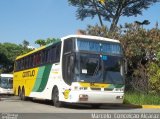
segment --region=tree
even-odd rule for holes
[[[35,45],[36,44],[40,45],[40,47],[46,45],[46,44],[45,40],[41,39],[39,39],[35,41]]]
[[[46,44],[54,43],[60,41],[60,39],[58,38],[47,38],[45,42],[46,42]]]
[[[114,30],[117,32],[109,32],[109,30],[106,26],[102,26],[96,25],[94,26],[88,25],[86,30],[85,33],[89,35],[99,36],[104,37],[116,39],[119,39],[120,35],[119,37],[120,33],[118,33],[119,29],[118,28]]]
[[[128,78],[127,82],[131,82],[131,84],[134,88],[134,89],[145,93],[154,92],[158,92],[158,89],[154,88],[160,86],[160,81],[159,79],[160,75],[157,75],[160,70],[157,68],[159,60],[158,62],[156,56],[160,50],[160,43],[159,45],[160,39],[160,30],[155,28],[154,28],[150,30],[143,29],[139,27],[138,28],[136,24],[130,24],[126,25],[126,33],[121,35],[121,38],[118,39],[120,39],[124,49],[125,55],[128,60]]]
[[[0,44],[0,72],[5,73],[9,73],[13,71],[14,63],[15,60],[17,56],[27,53],[27,52],[31,51],[30,49],[26,48],[23,47],[23,45],[19,45],[11,43],[2,43],[4,44]]]
[[[42,39],[39,39],[35,41],[35,44],[39,44],[40,46],[40,47],[48,44],[53,43],[60,41],[60,39],[58,38],[47,38],[46,40]]]
[[[128,16],[126,17],[133,16],[142,15],[142,11],[145,9],[150,8],[148,7],[154,3],[159,2],[160,2],[159,0],[68,0],[69,4],[73,6],[77,7],[76,15],[77,19],[83,20],[87,17],[89,17],[94,18],[97,14],[101,25],[103,27],[102,18],[107,21],[111,22],[110,29],[110,31],[114,31],[121,16]]]
[[[23,47],[27,48],[29,46],[29,42],[25,40],[22,42]]]

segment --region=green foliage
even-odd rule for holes
[[[47,45],[46,44],[45,40],[41,39],[39,39],[35,41],[35,44],[37,44],[41,46]]]
[[[156,94],[154,93],[159,93],[160,95],[160,66],[157,64],[153,62],[149,64],[148,70],[149,80],[150,92]]]
[[[125,104],[129,104],[144,105],[160,105],[160,95],[148,94],[144,94],[137,92],[125,92],[124,101]]]
[[[25,40],[22,42],[23,47],[27,48],[29,46],[29,42]]]
[[[154,55],[158,53],[160,48],[160,43],[159,45],[160,39],[160,30],[156,29],[146,30],[141,28],[135,24],[131,24],[126,27],[125,28],[126,32],[120,39],[124,48],[125,53],[126,57],[128,60],[128,77],[131,77],[128,82],[131,82],[131,84],[134,89],[144,93],[158,93],[159,91],[160,83],[160,77],[156,74],[159,72],[158,63],[156,60],[156,58]],[[154,65],[151,63],[154,62]],[[156,82],[153,81],[157,80],[156,81]]]
[[[104,37],[116,39],[119,39],[120,37],[120,35],[118,31],[119,29],[118,28],[114,30],[116,31],[114,32],[110,32],[108,28],[106,26],[102,26],[96,25],[94,26],[88,25],[86,30],[85,33],[89,35],[99,36]]]
[[[100,27],[102,26],[95,25],[95,26],[88,25],[86,32],[87,30],[87,34],[98,36],[104,37],[108,37],[108,29],[104,26]]]
[[[28,52],[31,51],[31,50],[21,45],[17,45],[12,43],[2,43],[4,44],[0,44],[0,72],[3,73],[9,73],[13,71],[13,67],[14,65],[13,66],[16,57],[20,55]]]
[[[101,26],[103,26],[102,19],[102,18],[107,21],[111,22],[110,30],[113,31],[115,29],[120,17],[123,16],[128,16],[126,17],[133,16],[142,15],[142,11],[146,9],[151,5],[154,3],[159,2],[159,0],[68,0],[68,3],[73,6],[77,7],[76,15],[77,19],[83,20],[87,17],[89,17],[93,18],[96,16],[98,16]]]
[[[46,40],[42,39],[39,39],[35,41],[35,45],[36,44],[40,45],[40,47],[48,44],[53,43],[60,41],[60,39],[58,38],[47,38]]]

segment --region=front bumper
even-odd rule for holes
[[[123,100],[124,92],[115,92],[99,91],[72,91],[69,93],[69,97],[67,102],[76,103],[119,103],[117,104],[123,103]],[[84,98],[80,98],[83,94],[84,96]]]
[[[11,89],[1,89],[0,92],[0,94],[14,94],[13,90]]]

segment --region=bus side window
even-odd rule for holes
[[[53,62],[55,62],[56,54],[56,47],[55,46],[51,48],[51,56],[50,54],[51,62],[55,63]]]
[[[31,55],[30,60],[30,68],[33,67],[33,55]]]
[[[48,49],[47,52],[47,63],[51,62],[50,61],[50,49]]]
[[[21,60],[18,60],[18,70],[22,69],[21,68]]]
[[[27,63],[27,58],[25,56],[24,61],[24,69],[25,69],[27,65],[26,61]]]
[[[18,69],[18,61],[15,61],[15,71],[19,70]]]
[[[27,68],[27,57],[25,57],[24,60],[24,69]]]
[[[36,54],[36,66],[40,65],[41,60],[40,56],[41,58],[40,53],[40,52]]]
[[[73,80],[73,74],[72,76],[73,72],[72,68],[71,63],[72,65],[71,60],[73,56],[72,53],[73,47],[73,43],[72,39],[68,39],[64,41],[63,57],[62,66],[63,66],[62,69],[63,77],[65,82],[69,85],[71,85],[71,81]]]
[[[60,44],[56,46],[56,50],[55,53],[56,53],[55,56],[56,54],[55,58],[55,62],[59,62],[60,60],[61,47],[61,44]]]
[[[40,51],[39,54],[39,65],[40,65],[42,61],[41,62],[42,57],[41,59],[42,55]]]
[[[36,62],[36,55],[34,53],[33,58],[33,66],[35,66]]]
[[[23,60],[22,58],[20,61],[20,70],[22,70]]]
[[[22,59],[21,61],[22,65],[21,63],[21,69],[24,69],[24,59]]]
[[[42,50],[41,53],[41,65],[45,64],[44,63],[44,50]]]
[[[46,64],[47,62],[48,54],[48,50],[45,50],[44,58],[45,56],[44,61]]]

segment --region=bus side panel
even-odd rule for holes
[[[52,95],[53,87],[56,86],[58,87],[59,95],[59,100],[63,101],[64,99],[64,93],[63,95],[64,89],[69,89],[69,86],[62,80],[61,67],[59,64],[54,64],[52,65],[48,65],[47,67],[47,64],[44,72],[43,70],[43,76],[42,76],[43,78],[40,84],[38,83],[40,79],[36,79],[36,82],[34,87],[30,95],[30,97],[35,97],[41,99],[46,99],[50,100],[52,99]],[[35,90],[36,88],[37,85],[37,90]],[[38,74],[39,76],[39,73]]]
[[[51,90],[50,92],[50,87],[47,86],[49,82],[49,86],[50,84],[52,89],[53,87],[53,81],[52,83],[48,80],[52,80],[54,79],[50,78],[52,73],[51,73],[53,66],[54,68],[53,64],[47,64],[47,65],[40,67],[38,72],[36,80],[34,86],[30,95],[30,97],[34,97],[44,99],[48,99],[48,98],[52,97],[50,96],[52,92]],[[49,94],[49,97],[48,96]]]
[[[25,96],[29,96],[31,92],[35,82],[38,72],[38,68],[32,68],[34,69],[30,69],[16,72],[14,74],[13,87],[15,96],[16,95],[18,95],[18,88],[20,87],[22,91],[22,87],[24,87],[25,91]]]

